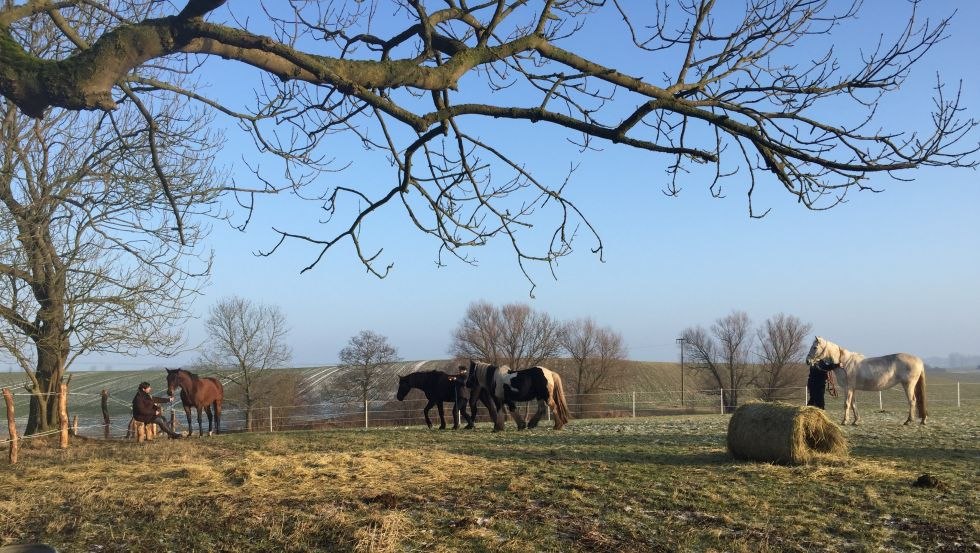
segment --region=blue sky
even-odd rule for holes
[[[570,162],[581,163],[566,191],[596,226],[605,244],[605,263],[589,252],[590,241],[584,234],[574,253],[558,262],[555,281],[545,267],[531,267],[537,286],[533,300],[507,243],[498,241],[474,253],[480,260],[478,268],[450,260],[447,267],[435,267],[438,244],[409,227],[400,206],[390,206],[366,225],[365,246],[384,247],[383,257],[395,265],[384,281],[365,273],[347,244],[332,252],[312,271],[299,274],[318,252],[295,242],[268,259],[253,254],[276,243],[270,227],[306,228],[312,212],[287,200],[263,201],[246,234],[216,223],[211,239],[216,257],[212,282],[193,309],[202,316],[217,299],[233,294],[280,306],[289,318],[295,366],[333,363],[348,338],[365,328],[387,335],[405,360],[446,358],[452,332],[470,301],[525,302],[560,319],[590,316],[622,333],[634,360],[677,360],[674,338],[687,326],[708,324],[734,309],[745,310],[757,324],[782,311],[813,324],[814,332],[868,356],[904,350],[925,357],[957,352],[980,353],[980,190],[977,170],[919,170],[910,184],[878,176],[871,181],[884,193],[850,193],[846,203],[826,212],[810,212],[779,191],[765,190],[754,198],[755,206],[773,210],[762,220],[749,218],[743,182],[728,180],[725,199],[713,199],[703,183],[687,181],[679,198],[668,198],[661,191],[669,158],[602,144],[603,151],[580,154],[551,130],[535,126],[494,123],[483,137],[519,151],[535,152],[525,160],[548,179],[561,179]],[[937,71],[948,85],[962,79],[964,100],[974,118],[980,113],[980,68],[974,58],[980,50],[980,8],[976,2],[926,2],[925,11],[938,15],[959,8],[948,39],[923,59],[903,89],[880,107],[894,129],[926,123]],[[895,2],[867,1],[861,21],[835,37],[838,55],[847,60],[856,43],[873,44],[881,31],[895,31],[906,11],[891,9]],[[337,151],[355,161],[351,171],[326,176],[328,185],[360,183],[375,192],[392,177],[374,158],[360,159],[357,144],[338,144]],[[132,359],[90,358],[78,361],[76,369],[187,364],[197,356],[191,351],[169,361],[143,356]],[[242,180],[249,178],[238,160],[252,153],[250,141],[231,132],[222,159]],[[206,78],[247,89],[238,80],[250,75],[223,62],[211,65]],[[189,322],[186,330],[192,344],[204,338],[200,319]],[[603,44],[611,56],[629,65],[629,56]]]

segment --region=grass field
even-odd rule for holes
[[[474,432],[429,431],[419,427],[232,435],[141,444],[77,439],[64,452],[38,440],[25,442],[18,465],[0,464],[0,535],[3,543],[43,541],[69,551],[535,551],[977,551],[980,534],[977,512],[980,451],[980,408],[938,409],[926,427],[902,427],[903,414],[865,411],[862,425],[845,429],[853,448],[850,457],[798,468],[732,461],[724,450],[727,416],[714,415],[574,421],[560,433],[545,429],[491,433],[485,422]],[[934,474],[943,484],[937,489],[910,486],[922,473]]]

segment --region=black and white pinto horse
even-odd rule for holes
[[[470,360],[466,384],[471,390],[471,398],[479,398],[483,391],[488,392],[493,402],[489,406],[491,418],[494,422],[494,431],[503,430],[506,417],[504,410],[506,406],[519,429],[534,428],[550,407],[554,414],[554,429],[559,430],[569,421],[569,414],[560,376],[549,369],[538,366],[527,369],[514,371],[505,366],[500,367],[487,363]],[[515,402],[538,401],[538,409],[529,421],[525,422],[524,416],[519,414]]]
[[[453,430],[459,429],[460,415],[467,421],[467,428],[472,428],[476,407],[474,402],[471,409],[472,414],[468,414],[466,408],[470,398],[470,391],[465,385],[466,375],[451,375],[436,370],[415,372],[404,376],[399,376],[399,384],[396,396],[397,400],[403,401],[412,388],[417,388],[423,392],[428,402],[423,411],[427,426],[431,429],[433,425],[429,416],[429,412],[433,406],[437,406],[440,419],[440,430],[446,428],[443,406],[444,401],[452,404],[453,424]]]

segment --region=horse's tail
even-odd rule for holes
[[[552,372],[553,385],[552,396],[553,402],[555,406],[555,415],[556,419],[555,430],[559,429],[565,425],[570,419],[565,396],[563,389],[561,377],[556,372]]]
[[[927,416],[926,399],[925,393],[926,389],[926,377],[924,369],[920,374],[920,375],[916,383],[915,390],[916,405],[921,422],[924,422]]]

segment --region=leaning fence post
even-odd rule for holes
[[[68,387],[66,383],[62,382],[59,385],[58,409],[59,411],[59,427],[60,435],[59,446],[62,450],[68,447],[69,424],[67,409],[67,399]]]
[[[723,388],[719,388],[720,406],[720,414],[724,414],[724,406],[725,408],[724,401]]]
[[[109,395],[106,389],[103,389],[101,393],[101,408],[103,417],[104,429],[104,438],[107,439],[109,438],[110,426],[110,419],[108,409],[108,399]]]
[[[69,432],[71,436],[78,436],[78,414],[72,416],[72,418]]]
[[[636,392],[632,390],[631,394],[632,398],[632,418],[636,418]]]
[[[883,411],[883,392],[881,391],[879,391],[879,411]]]
[[[18,438],[15,417],[13,396],[8,388],[4,388],[2,392],[6,405],[7,418],[8,422],[9,442],[9,462],[14,465],[17,462],[18,452]]]

